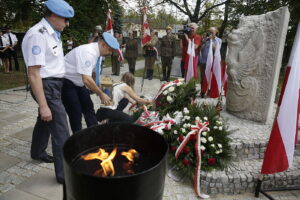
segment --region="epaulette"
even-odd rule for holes
[[[39,29],[39,32],[43,34],[46,30],[46,29],[47,28],[43,27]]]

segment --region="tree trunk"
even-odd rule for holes
[[[225,5],[224,18],[224,19],[221,26],[219,30],[219,37],[221,38],[223,37],[224,31],[227,25],[229,12],[229,8],[231,1],[232,0],[228,0]]]

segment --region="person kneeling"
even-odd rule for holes
[[[134,77],[130,72],[126,72],[122,77],[120,83],[113,84],[112,97],[113,95],[111,105],[107,106],[103,106],[99,109],[98,110],[96,114],[98,121],[101,122],[104,120],[108,120],[108,122],[121,122],[132,123],[134,122],[133,118],[129,115],[123,112],[123,111],[128,104],[129,102],[133,104],[135,100],[137,103],[146,104],[151,104],[152,102],[153,101],[143,99],[139,97],[138,96],[134,91],[135,78]]]

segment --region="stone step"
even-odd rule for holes
[[[223,171],[214,170],[210,172],[201,172],[201,189],[204,193],[211,194],[238,194],[246,192],[254,192],[254,191],[258,176],[259,176],[262,164],[262,160],[248,159],[250,160],[243,161],[233,162],[229,168]],[[288,187],[299,186],[300,182],[300,156],[295,156],[293,165],[287,171],[270,175],[265,175],[262,187],[265,188],[273,188]]]

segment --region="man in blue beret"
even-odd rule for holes
[[[68,115],[72,131],[75,133],[82,129],[82,114],[84,117],[88,127],[98,124],[95,112],[93,102],[92,102],[88,88],[96,94],[98,95],[102,103],[109,105],[111,99],[103,92],[99,86],[99,79],[101,68],[101,60],[103,56],[110,56],[113,50],[119,49],[119,44],[116,38],[111,35],[111,34],[104,32],[99,38],[98,42],[81,45],[69,52],[65,57],[66,71],[64,85],[62,91],[62,99]],[[96,82],[93,80],[92,75],[94,71],[96,74]]]
[[[69,135],[69,130],[67,121],[66,112],[61,100],[61,93],[65,72],[64,56],[61,38],[61,33],[65,27],[69,26],[69,18],[74,17],[74,10],[68,3],[63,0],[49,0],[45,2],[46,10],[43,19],[27,31],[22,43],[22,50],[25,63],[28,70],[28,76],[31,87],[33,97],[36,101],[38,105],[38,117],[33,132],[31,150],[31,158],[37,160],[49,163],[54,161],[56,179],[58,183],[64,183],[63,160],[62,148]],[[46,151],[50,134],[51,136],[53,157],[47,154]]]

